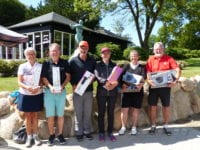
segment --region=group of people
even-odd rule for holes
[[[64,109],[66,101],[66,91],[65,87],[70,81],[73,91],[73,100],[75,115],[75,133],[77,141],[81,141],[85,138],[92,140],[92,125],[91,121],[92,117],[93,93],[93,87],[92,82],[87,88],[83,95],[76,94],[75,90],[85,71],[89,71],[95,75],[97,82],[97,92],[98,119],[99,141],[105,141],[107,135],[111,141],[116,141],[116,138],[113,134],[114,112],[118,91],[118,87],[121,87],[122,94],[121,103],[121,120],[122,126],[119,131],[119,135],[125,134],[126,130],[126,124],[129,112],[130,110],[132,124],[131,135],[137,135],[137,123],[140,110],[142,106],[143,94],[143,85],[146,79],[150,86],[148,99],[149,107],[149,114],[151,123],[150,134],[155,134],[156,130],[156,110],[159,97],[163,105],[164,131],[167,135],[172,135],[168,128],[170,99],[170,87],[174,85],[179,78],[181,73],[179,66],[173,58],[165,54],[164,53],[164,45],[160,42],[155,43],[153,51],[154,55],[149,57],[146,66],[139,64],[139,53],[135,50],[130,51],[130,63],[123,66],[123,71],[120,78],[116,81],[112,81],[107,80],[113,69],[117,65],[111,59],[111,50],[107,47],[101,48],[101,61],[96,62],[94,58],[88,54],[89,49],[89,45],[87,41],[80,41],[77,49],[79,54],[68,61],[60,58],[61,51],[60,46],[56,43],[51,44],[49,48],[49,59],[42,64],[36,63],[36,51],[32,48],[27,48],[24,52],[27,62],[19,66],[18,71],[18,81],[20,88],[20,93],[18,105],[18,109],[24,112],[25,116],[25,124],[27,132],[27,137],[26,146],[30,148],[34,142],[36,146],[42,144],[38,136],[38,112],[45,108],[48,125],[49,133],[48,145],[53,145],[57,137],[60,144],[65,144],[66,141],[63,135],[64,117]],[[175,82],[169,83],[167,87],[157,88],[150,88],[155,84],[150,76],[151,72],[165,71],[172,69],[176,69]],[[143,80],[138,84],[136,86],[139,92],[124,92],[129,85],[121,79],[126,72],[128,72],[142,76]],[[41,68],[41,72],[38,84],[35,86],[33,83],[35,74],[34,72],[37,68]],[[108,124],[106,130],[104,120],[106,110],[107,112],[107,120]],[[55,133],[55,120],[57,123],[58,133]]]

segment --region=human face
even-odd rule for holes
[[[130,55],[130,59],[131,63],[136,64],[137,64],[138,60],[139,60],[139,56],[137,52],[131,52]]]
[[[154,46],[154,55],[157,57],[159,57],[163,56],[164,52],[164,49],[161,45],[157,44],[155,45]]]
[[[107,63],[109,62],[111,55],[110,51],[106,51],[102,53],[101,52],[101,56],[104,62]]]
[[[36,55],[34,51],[27,51],[25,55],[27,61],[32,64],[35,63],[36,59]]]
[[[81,45],[79,46],[80,54],[84,56],[85,55],[87,55],[89,48],[83,45]]]
[[[49,54],[53,61],[57,61],[59,59],[60,55],[60,48],[59,50],[58,46],[54,45],[50,48],[49,53]]]

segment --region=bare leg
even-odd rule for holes
[[[156,125],[156,118],[157,106],[150,106],[150,115],[151,125]]]
[[[38,113],[36,112],[32,112],[32,123],[33,129],[33,133],[36,134],[38,133]]]
[[[138,114],[139,116],[140,109],[134,108],[132,108],[132,126],[135,127],[136,127],[138,119]]]
[[[59,135],[62,134],[63,130],[64,121],[64,117],[58,117],[58,121],[57,119],[58,123],[57,121],[58,125],[58,133]]]
[[[54,133],[54,117],[49,117],[48,120],[48,126],[50,135],[53,135]]]
[[[169,121],[170,112],[170,108],[168,107],[163,107],[163,112],[164,124],[167,125]]]
[[[25,117],[25,123],[27,135],[31,135],[32,133],[32,121],[31,112],[26,112],[24,113]]]
[[[121,119],[122,127],[126,127],[127,118],[128,116],[128,112],[129,108],[121,108]]]

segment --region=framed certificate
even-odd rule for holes
[[[93,80],[95,76],[94,74],[88,71],[86,71],[78,83],[76,88],[74,92],[81,96],[82,96],[85,91],[89,85]]]
[[[42,68],[42,64],[38,64],[37,67],[34,68],[33,75],[33,85],[34,87],[38,87],[39,85],[40,77]]]
[[[175,74],[176,76],[176,71],[174,70],[169,70],[165,71],[155,72],[150,73],[150,79],[153,80],[153,81],[155,85],[156,86],[151,86],[151,88],[154,88],[167,87],[169,83],[171,83],[175,81],[176,79]]]
[[[106,79],[110,82],[112,82],[117,81],[123,70],[123,69],[118,66],[115,66],[112,71],[108,78]]]

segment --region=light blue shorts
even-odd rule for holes
[[[51,93],[49,89],[45,89],[44,98],[44,105],[46,112],[46,117],[51,117],[56,116],[60,117],[64,116],[64,111],[66,100],[66,90],[64,89],[61,93],[57,94],[55,94]]]

